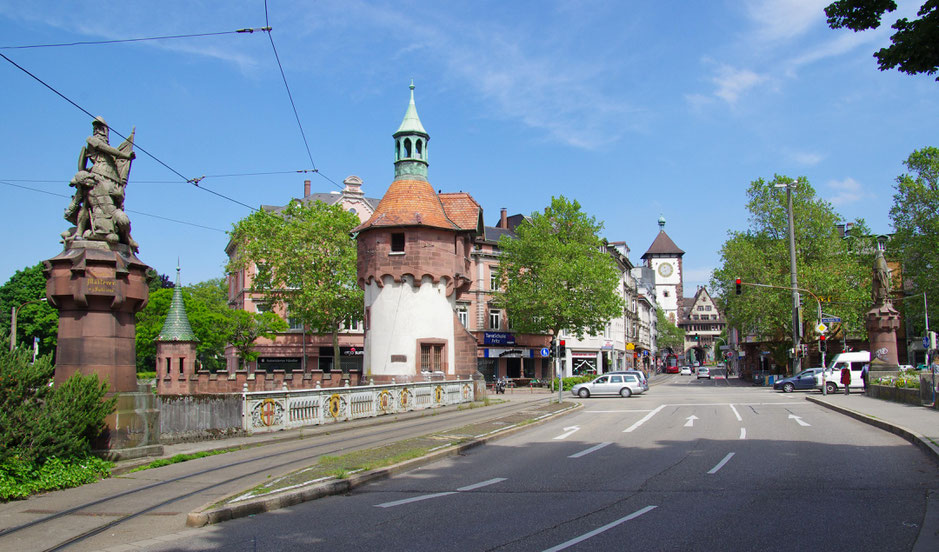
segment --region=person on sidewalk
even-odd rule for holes
[[[844,388],[844,394],[849,396],[850,390],[851,376],[851,372],[850,367],[846,366],[842,368],[840,380]]]
[[[861,371],[861,375],[863,386],[863,394],[866,395],[868,394],[869,377],[869,370],[870,364],[864,364]]]

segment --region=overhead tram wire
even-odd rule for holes
[[[280,71],[287,94],[290,103],[309,159],[313,168],[312,172],[314,172],[341,190],[345,188],[318,170],[312,156],[311,150],[298,113],[280,58],[273,40],[269,17],[267,0],[264,3],[267,34],[273,51],[274,57]]]
[[[259,28],[246,28],[230,31],[177,35],[172,35],[126,39],[103,40],[97,41],[79,41],[67,43],[39,44],[30,45],[0,46],[0,50],[23,49],[49,48],[94,45],[102,45],[148,41],[207,37],[227,35],[270,31],[270,27],[261,27]]]
[[[149,157],[184,180],[186,182],[192,184],[198,188],[224,199],[243,206],[253,211],[257,211],[257,208],[225,195],[210,189],[204,187],[199,184],[204,177],[188,178],[155,156],[135,142],[134,147],[144,153]],[[18,64],[5,55],[0,52],[1,57],[31,77],[35,80],[94,120],[95,116],[88,111],[29,71]],[[126,140],[128,138],[109,126],[109,130],[121,138]]]
[[[314,173],[316,170],[306,169],[299,170],[260,172],[224,174],[204,175],[202,179],[244,177],[255,176]],[[16,179],[4,178],[6,182],[44,183],[60,183],[61,179]],[[179,183],[179,180],[139,180],[135,179],[134,184],[170,184]]]
[[[125,212],[132,213],[181,224],[224,233],[228,232],[221,229],[180,220],[144,212],[129,209],[125,209]],[[45,190],[14,184],[8,181],[0,180],[0,184],[2,184],[26,190],[69,199],[71,196]]]

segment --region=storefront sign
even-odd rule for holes
[[[483,358],[535,358],[536,350],[527,348],[486,348],[481,349]]]
[[[340,347],[340,355],[345,357],[352,356],[364,356],[364,348],[360,347]],[[333,357],[333,347],[319,347],[319,357]]]
[[[484,344],[501,345],[515,345],[515,334],[504,332],[484,332]]]
[[[596,358],[597,354],[596,352],[584,351],[572,351],[570,355],[574,358]]]

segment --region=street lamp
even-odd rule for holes
[[[16,345],[17,318],[19,310],[29,304],[42,302],[46,302],[47,298],[42,298],[24,302],[18,307],[12,307],[11,318],[10,352],[11,352],[15,349]]]
[[[792,199],[792,190],[797,187],[797,182],[787,182],[785,183],[775,184],[773,188],[786,188],[787,193],[788,215],[788,226],[791,273],[792,303],[792,331],[793,349],[792,374],[794,375],[800,371],[800,364],[799,351],[800,347],[799,308],[799,294],[797,290],[797,274]]]

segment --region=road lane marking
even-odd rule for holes
[[[656,414],[668,405],[661,405],[655,409],[650,412],[644,417],[622,432],[632,432],[644,423],[650,419]]]
[[[489,480],[459,488],[455,491],[451,491],[421,495],[405,499],[383,503],[375,505],[376,507],[387,508],[426,500],[473,490],[501,482],[506,480],[506,478],[494,478]]]
[[[710,474],[714,474],[722,468],[735,454],[734,452],[730,452],[713,468],[706,473]]]
[[[474,490],[480,488],[494,484],[499,483],[506,480],[506,478],[494,478],[489,480],[478,483],[471,485],[459,488],[456,490],[462,492]]]
[[[740,439],[742,440],[746,438],[746,428],[742,427],[741,428],[739,440]]]
[[[684,425],[684,427],[693,427],[694,420],[700,419],[698,417],[692,414],[692,415],[687,418],[687,422]]]
[[[559,440],[564,439],[568,437],[581,429],[579,426],[570,426],[562,429],[566,432],[552,439]]]
[[[379,504],[375,507],[387,508],[406,504],[430,499],[448,495],[457,494],[455,490],[449,492],[445,492],[423,495],[406,499]]]
[[[801,426],[805,427],[810,426],[810,424],[802,420],[801,417],[791,414],[787,417],[790,419],[795,419],[796,422]]]
[[[636,518],[656,508],[654,505],[650,505],[629,515],[575,538],[545,550],[544,552],[557,552],[575,545],[621,524]]]
[[[623,413],[646,412],[650,412],[650,409],[638,409],[634,410],[587,410],[583,413]]]
[[[611,444],[611,442],[604,442],[595,446],[574,454],[569,456],[568,458],[579,458],[586,455],[601,449]]]
[[[730,406],[739,422],[743,420],[733,404],[728,405]]]

